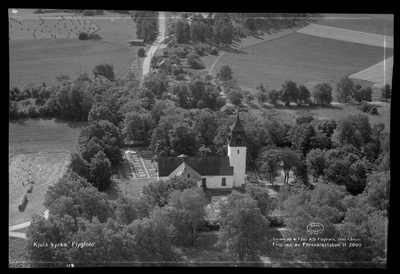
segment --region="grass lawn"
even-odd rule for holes
[[[71,151],[75,149],[81,130],[87,126],[87,122],[67,121],[55,118],[49,119],[37,118],[39,119],[23,119],[9,122],[9,152],[29,152],[52,151]]]
[[[9,242],[8,240],[9,248],[8,246],[9,252],[9,267],[12,268],[29,268],[29,262],[28,264],[29,258],[28,260],[29,256],[27,250],[26,251],[27,242],[26,240],[12,237],[9,237]]]
[[[259,82],[267,83],[270,89],[280,89],[286,80],[291,80],[298,84],[306,84],[313,81],[330,83],[332,87],[336,87],[336,82],[343,76],[349,75],[369,67],[383,60],[383,48],[328,39],[295,33],[283,38],[242,49],[239,53],[227,53],[223,56],[213,70],[218,71],[222,65],[229,65],[232,69],[234,73],[234,77],[237,78],[239,85],[252,88]],[[393,56],[393,50],[386,49],[386,57]]]
[[[42,214],[46,209],[43,205],[44,197],[47,190],[48,186],[53,185],[64,173],[69,162],[69,152],[53,152],[51,153],[19,154],[10,157],[9,166],[9,226],[28,221],[31,219],[32,214]],[[28,194],[28,202],[24,211],[20,212],[18,208],[18,204],[28,188],[29,184],[26,183],[28,179],[34,182],[32,192]]]
[[[135,179],[128,180],[130,179],[124,179],[116,181],[113,181],[111,185],[105,192],[108,196],[110,200],[116,200],[119,196],[121,194],[131,197],[139,197],[140,195],[140,191],[142,191],[144,186],[156,181],[156,178],[142,178],[144,179],[135,178]]]

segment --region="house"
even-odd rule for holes
[[[158,180],[166,180],[175,176],[185,178],[189,178],[193,179],[197,182],[199,187],[205,187],[209,189],[230,189],[241,186],[245,183],[246,161],[246,149],[245,132],[240,120],[238,112],[236,123],[231,126],[231,131],[228,142],[228,156],[216,156],[194,157],[189,157],[185,155],[181,155],[177,157],[158,157],[157,168],[158,172],[157,177]]]
[[[165,72],[170,72],[171,68],[171,65],[169,59],[165,58],[167,59],[162,60],[158,65],[158,68],[164,71]]]
[[[235,113],[235,109],[234,108],[227,105],[225,105],[221,107],[219,111],[222,113],[224,113],[230,115],[234,114]]]
[[[79,87],[81,90],[85,90],[90,84],[90,82],[85,80],[76,80],[73,82],[74,86],[75,86]]]
[[[180,57],[185,57],[187,53],[187,51],[182,47],[168,47],[163,49],[163,57],[167,57],[172,55],[175,54],[179,56]]]

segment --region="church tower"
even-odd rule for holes
[[[240,186],[245,183],[246,161],[246,143],[244,127],[242,125],[240,121],[239,115],[239,111],[238,111],[236,123],[230,127],[231,131],[230,135],[228,139],[228,155],[230,162],[230,166],[234,167],[233,173],[234,171],[233,180],[233,186]]]

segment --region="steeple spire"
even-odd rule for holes
[[[240,121],[239,110],[237,114],[237,119],[234,125],[231,126],[231,131],[229,141],[229,145],[232,146],[244,146],[246,145],[245,136],[245,131],[243,126]]]

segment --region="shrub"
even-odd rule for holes
[[[366,103],[361,103],[363,104],[360,104],[357,108],[362,111],[362,112],[371,114],[372,115],[378,115],[378,111],[375,105],[370,104]]]
[[[85,10],[83,13],[84,16],[94,16],[95,14],[93,10]]]
[[[138,51],[138,56],[141,57],[145,57],[145,49],[144,48],[140,48]]]
[[[97,15],[104,15],[104,11],[102,10],[94,10],[94,14]]]
[[[92,33],[88,34],[88,39],[93,40],[98,40],[102,39],[101,36],[96,33]]]
[[[28,116],[31,118],[37,118],[39,117],[39,113],[36,108],[35,106],[30,106],[28,110]]]
[[[85,32],[80,32],[78,38],[78,39],[83,40],[88,40],[88,38],[89,38],[87,33]]]
[[[21,212],[25,210],[27,204],[28,202],[27,195],[26,192],[20,201],[18,205],[19,212],[20,210]]]

